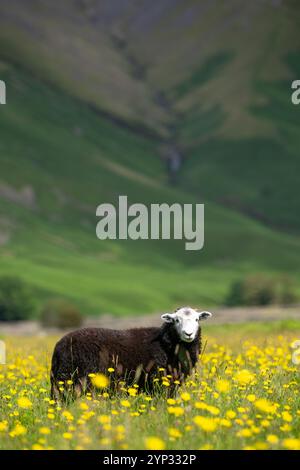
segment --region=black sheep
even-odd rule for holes
[[[114,368],[114,373],[110,374],[111,382],[111,387],[121,381],[125,381],[128,386],[136,384],[139,390],[143,390],[150,394],[155,390],[153,378],[158,377],[158,369],[164,369],[165,375],[169,375],[171,384],[169,391],[174,392],[174,382],[181,383],[191,373],[197,362],[201,348],[201,329],[198,322],[211,316],[210,312],[199,312],[189,307],[183,307],[170,314],[163,314],[162,319],[166,322],[159,328],[136,328],[125,330],[117,330],[97,328],[88,328],[77,330],[66,335],[56,344],[52,358],[51,377],[51,395],[54,400],[66,398],[66,393],[59,390],[61,386],[59,382],[67,383],[67,381],[72,380],[72,384],[67,393],[76,398],[86,391],[91,390],[92,386],[89,374],[95,374],[100,373],[108,375],[108,368]]]

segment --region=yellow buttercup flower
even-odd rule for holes
[[[0,424],[0,432],[3,432],[7,430],[8,428],[8,423],[5,419],[4,421],[1,421]]]
[[[105,388],[109,385],[109,381],[107,377],[103,374],[95,374],[91,377],[91,381],[93,385],[97,388]]]
[[[283,411],[282,413],[282,417],[284,421],[288,422],[292,422],[292,418],[293,419],[291,414],[287,411]]]
[[[174,398],[169,398],[168,400],[167,398],[167,403],[170,405],[175,405],[176,404],[176,400],[172,399]]]
[[[205,444],[198,450],[213,450],[213,446],[210,444]]]
[[[83,402],[79,404],[79,408],[82,410],[88,410],[89,408],[89,406],[85,403]]]
[[[36,451],[44,450],[43,446],[40,444],[37,443],[32,445],[32,450],[38,450]]]
[[[254,402],[255,407],[259,409],[261,411],[267,413],[273,414],[276,412],[277,408],[276,404],[273,404],[269,401],[266,399],[262,398],[257,400]]]
[[[107,424],[111,422],[111,417],[107,415],[100,415],[97,419],[100,424]]]
[[[145,439],[145,446],[147,450],[163,450],[166,448],[165,444],[163,440],[157,437],[150,436]]]
[[[259,441],[254,444],[255,451],[256,450],[267,450],[268,448],[268,446],[266,442]]]
[[[210,413],[214,415],[218,415],[220,412],[219,408],[215,407],[216,406],[209,405],[203,402],[196,402],[195,405],[196,408],[199,409],[206,410]]]
[[[182,400],[186,402],[189,401],[190,401],[191,397],[191,395],[187,392],[183,392],[181,395]]]
[[[256,400],[256,396],[253,394],[248,394],[250,395],[246,395],[248,396],[246,397],[248,401],[252,403]]]
[[[193,420],[195,424],[205,431],[208,432],[212,432],[216,430],[217,426],[216,422],[212,418],[208,418],[203,416],[197,415],[199,416],[195,416]]]
[[[267,436],[267,441],[271,444],[277,444],[279,441],[278,437],[275,435],[271,434]]]
[[[129,401],[127,400],[121,400],[120,404],[122,404],[120,405],[126,408],[129,408],[131,405]]]
[[[27,429],[22,425],[20,424],[16,424],[16,425],[13,429],[9,434],[12,437],[16,437],[24,435],[27,433]]]
[[[232,426],[232,424],[230,420],[224,418],[220,420],[220,425],[228,428]]]
[[[218,379],[216,382],[216,387],[219,392],[224,393],[228,392],[230,389],[231,388],[230,383],[228,380],[222,379]]]
[[[51,433],[51,430],[49,428],[45,427],[41,427],[39,430],[39,433],[43,435],[47,435]]]
[[[298,438],[287,438],[282,441],[282,443],[283,447],[290,450],[300,450],[300,439]]]
[[[251,437],[253,433],[252,433],[251,429],[246,428],[244,429],[243,429],[237,432],[237,436],[240,437]]]
[[[184,413],[184,409],[180,407],[172,406],[167,408],[169,414],[172,414],[176,416],[177,417],[182,416]]]
[[[243,385],[247,385],[251,383],[255,380],[255,375],[248,370],[246,369],[242,369],[235,374],[234,379],[239,383]]]
[[[73,421],[74,419],[73,415],[67,410],[66,410],[62,412],[62,416],[68,421]]]
[[[19,407],[24,409],[28,409],[32,408],[32,402],[26,397],[20,397],[17,401]]]
[[[181,437],[182,435],[182,433],[176,428],[169,428],[168,433],[169,431],[169,436],[176,439]]]

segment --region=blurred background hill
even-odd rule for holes
[[[287,277],[295,287],[295,294],[300,293],[300,200],[299,183],[300,161],[300,108],[291,104],[291,81],[300,78],[300,6],[297,0],[210,1],[206,0],[63,0],[57,3],[46,0],[0,0],[0,77],[7,85],[7,104],[0,107],[0,275],[19,277],[32,287],[38,307],[52,297],[67,299],[87,314],[129,314],[157,312],[186,303],[205,307],[225,303],[232,285],[244,277],[261,275],[276,279]],[[128,195],[129,203],[182,202],[205,203],[205,248],[199,252],[186,252],[182,241],[99,241],[96,237],[96,207],[103,202],[116,202],[120,194]]]

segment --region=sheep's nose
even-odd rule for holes
[[[191,337],[192,335],[192,333],[186,333],[184,334],[188,337]]]

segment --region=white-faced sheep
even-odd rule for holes
[[[146,390],[149,394],[154,391],[154,379],[157,375],[159,369],[164,369],[165,373],[171,377],[171,394],[174,390],[174,382],[181,383],[191,373],[197,362],[201,348],[201,334],[200,321],[210,317],[211,313],[204,311],[200,312],[190,307],[183,307],[178,309],[173,313],[168,313],[161,315],[164,322],[160,328],[136,328],[125,330],[116,330],[97,328],[88,328],[77,330],[66,335],[56,344],[53,355],[51,373],[51,394],[54,399],[64,399],[64,394],[59,391],[60,387],[59,382],[66,382],[72,379],[71,395],[75,397],[93,388],[89,375],[98,373],[107,374],[108,368],[113,368],[114,372],[110,375],[111,387],[120,381],[124,381],[128,386],[134,384],[138,385],[139,390]]]

